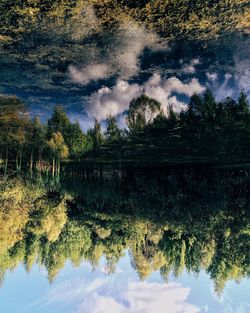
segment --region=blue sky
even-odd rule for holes
[[[225,313],[249,313],[250,305],[249,297],[250,281],[245,279],[240,283],[228,282],[223,294],[220,298],[213,292],[213,286],[206,273],[202,272],[198,277],[185,273],[177,280],[172,279],[167,283],[162,281],[158,272],[154,273],[145,281],[139,281],[137,275],[131,267],[128,254],[118,262],[116,274],[110,275],[105,274],[105,264],[104,259],[94,272],[89,264],[84,262],[77,269],[68,262],[54,282],[50,284],[47,279],[45,269],[35,266],[28,275],[21,265],[13,271],[8,273],[0,290],[0,313],[7,313],[131,313],[194,313],[198,312]]]

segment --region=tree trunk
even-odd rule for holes
[[[53,157],[52,164],[52,176],[54,176],[55,166],[55,160]]]
[[[32,175],[33,165],[33,150],[30,157],[30,172]]]
[[[21,173],[22,163],[22,152],[20,152],[19,157],[19,170]]]
[[[5,165],[5,171],[4,169],[5,176],[7,174],[8,162],[8,146],[6,149]]]
[[[16,170],[18,171],[19,168],[18,163],[18,153],[17,151],[16,158]]]

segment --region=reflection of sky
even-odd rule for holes
[[[154,273],[145,282],[140,282],[130,264],[128,255],[118,262],[116,274],[106,275],[104,262],[93,272],[89,264],[84,263],[77,269],[68,263],[53,283],[49,284],[44,270],[35,266],[28,275],[22,266],[7,275],[0,291],[0,313],[7,313],[193,313],[200,312],[223,313],[248,313],[250,309],[249,293],[250,281],[245,280],[238,284],[234,282],[228,282],[223,295],[219,299],[214,293],[212,284],[207,275],[203,272],[196,278],[189,274],[183,274],[177,281],[171,280],[167,283],[163,282],[158,273]]]
[[[137,26],[129,26],[109,36],[105,34],[99,38],[93,38],[91,42],[84,42],[69,46],[61,45],[56,42],[48,43],[48,47],[35,46],[27,51],[21,49],[10,51],[0,50],[0,92],[19,96],[28,104],[32,114],[38,114],[45,120],[51,113],[53,107],[57,104],[63,105],[72,119],[78,118],[84,130],[93,124],[94,117],[101,120],[106,118],[107,114],[123,117],[132,99],[143,93],[160,101],[165,109],[170,104],[179,111],[188,101],[193,92],[202,93],[207,87],[212,89],[217,99],[223,99],[228,96],[237,97],[242,88],[250,97],[250,88],[249,84],[250,72],[249,54],[250,50],[249,40],[250,35],[236,35],[230,40],[202,42],[187,42],[179,44],[171,44],[154,33]],[[125,126],[121,117],[119,121],[120,126]],[[27,46],[29,46],[29,37],[25,37]]]

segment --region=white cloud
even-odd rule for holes
[[[152,313],[150,312],[159,313],[197,313],[201,311],[197,306],[190,304],[187,300],[190,290],[177,284],[165,284],[141,282],[130,282],[125,290],[116,298],[110,295],[101,295],[97,292],[88,298],[80,305],[77,313],[121,313]]]
[[[62,301],[62,298],[64,302],[73,302],[77,300],[85,291],[86,287],[86,282],[85,282],[81,279],[75,279],[71,281],[66,281],[62,283],[57,285],[53,288],[51,290],[48,294],[46,298],[41,301],[44,305],[47,305],[51,303],[58,302]]]
[[[89,293],[94,291],[101,287],[104,284],[104,280],[100,279],[97,278],[86,287],[85,292]]]
[[[108,71],[108,66],[105,64],[96,64],[94,65],[88,65],[88,66],[84,68],[78,69],[76,67],[72,66],[69,67],[69,74],[73,82],[84,85],[88,84],[90,81],[95,80],[107,78],[109,76]]]
[[[190,81],[186,83],[181,82],[178,78],[174,77],[166,80],[161,78],[159,74],[154,74],[150,79],[141,85],[137,84],[130,84],[124,80],[119,80],[116,85],[112,88],[103,87],[89,97],[87,111],[90,117],[94,117],[100,120],[105,119],[108,114],[116,116],[116,115],[124,113],[129,107],[130,101],[144,93],[148,96],[157,100],[161,103],[164,110],[168,109],[169,105],[172,105],[175,111],[179,111],[186,108],[186,104],[178,100],[174,93],[185,95],[189,97],[196,93],[202,93],[206,88],[200,84],[198,80],[194,78]]]

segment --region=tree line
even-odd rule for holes
[[[161,172],[153,175],[146,172],[127,177],[120,186],[116,180],[87,181],[88,189],[82,180],[76,189],[72,190],[73,182],[67,180],[69,188],[51,189],[47,182],[42,183],[34,178],[30,180],[19,178],[0,180],[0,282],[4,279],[5,273],[23,263],[29,272],[35,263],[46,267],[49,280],[53,280],[68,260],[78,267],[83,261],[89,262],[95,270],[103,256],[106,260],[106,271],[111,274],[116,270],[116,264],[128,250],[132,264],[140,279],[146,279],[153,271],[160,271],[162,278],[167,281],[171,274],[178,278],[185,270],[196,276],[201,270],[205,270],[213,281],[216,292],[221,294],[227,281],[232,280],[238,281],[249,276],[249,213],[247,208],[249,201],[249,171],[238,170],[221,172],[213,170],[210,175],[188,171],[180,173],[172,172]],[[81,200],[78,198],[82,190]]]
[[[163,142],[177,153],[179,143],[175,138],[179,136],[183,146],[193,145],[195,137],[206,139],[208,133],[215,134],[216,138],[223,138],[229,134],[239,143],[246,140],[250,134],[250,115],[249,104],[246,96],[242,91],[237,101],[231,98],[227,98],[223,101],[216,101],[212,93],[208,90],[202,95],[192,95],[187,110],[177,113],[170,107],[164,112],[161,104],[156,100],[143,95],[131,101],[127,116],[127,129],[120,129],[114,116],[108,115],[106,121],[106,130],[103,132],[100,122],[95,120],[94,126],[84,134],[78,121],[71,122],[61,106],[55,107],[52,115],[46,123],[42,123],[38,117],[30,118],[25,105],[18,98],[12,97],[0,96],[0,160],[5,171],[10,167],[21,172],[23,166],[29,166],[30,170],[44,166],[51,166],[53,173],[59,169],[61,160],[76,160],[83,159],[85,155],[102,155],[104,151],[118,151],[124,144],[128,145],[127,149],[131,151],[140,149],[134,149],[133,144],[139,138],[144,149],[148,149],[150,143],[154,144],[159,151]],[[225,140],[219,142],[220,147],[215,147],[218,151],[223,145]],[[189,142],[185,142],[187,134],[189,134]],[[171,132],[176,132],[172,136]]]
[[[107,118],[107,130],[104,136],[102,131],[100,122],[96,120],[93,128],[88,130],[85,135],[79,125],[78,121],[71,122],[61,106],[56,106],[53,113],[46,123],[42,123],[39,117],[30,118],[25,105],[17,97],[10,97],[0,96],[0,160],[6,172],[9,166],[14,167],[20,172],[23,165],[28,166],[31,170],[35,167],[43,166],[48,163],[52,165],[53,172],[59,168],[60,161],[63,159],[76,159],[81,158],[86,151],[94,149],[106,140],[112,140],[119,137],[122,131],[118,129],[115,119],[111,116]]]

